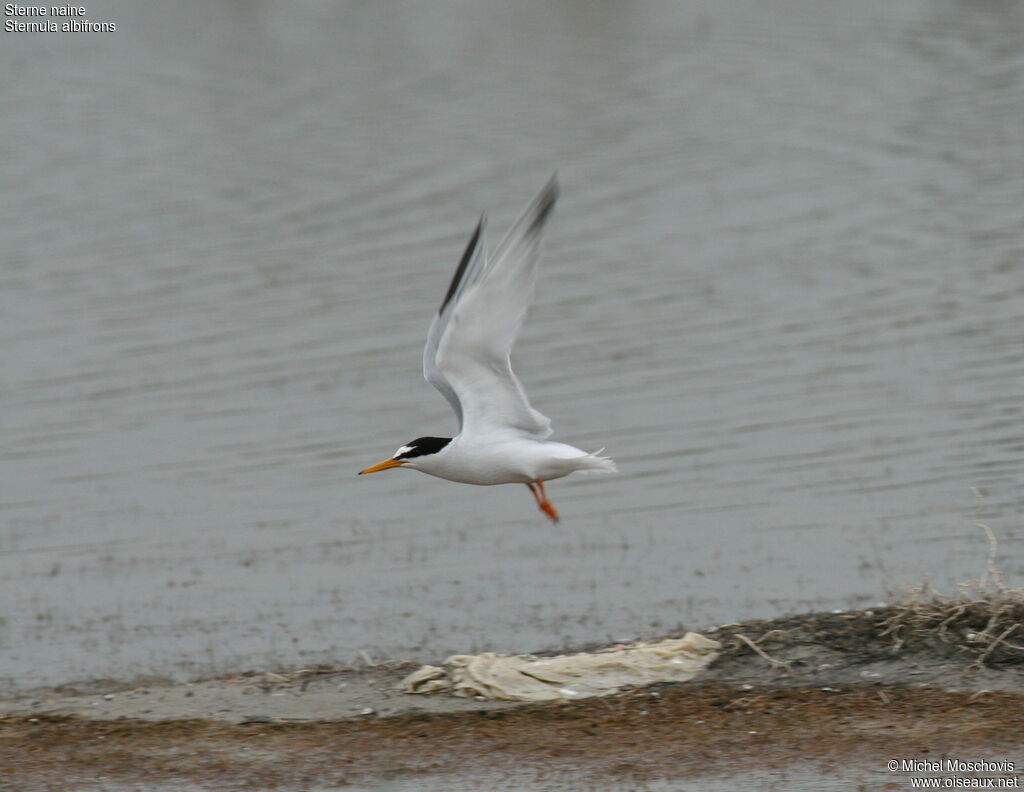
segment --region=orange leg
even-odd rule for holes
[[[553,522],[557,523],[559,519],[558,513],[547,497],[543,482],[539,481],[527,484],[536,501],[538,506]]]

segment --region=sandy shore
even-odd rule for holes
[[[704,633],[722,642],[726,651],[705,673],[690,683],[662,685],[584,701],[529,704],[402,694],[395,687],[416,663],[254,672],[174,686],[135,686],[105,682],[83,689],[61,688],[0,702],[0,766],[7,768],[0,789],[162,789],[165,784],[188,783],[199,789],[331,789],[386,782],[394,789],[474,788],[473,779],[487,778],[486,788],[561,789],[646,789],[669,780],[686,779],[700,789],[755,774],[806,779],[779,788],[828,788],[826,781],[862,777],[869,788],[909,788],[905,774],[886,771],[888,759],[947,757],[1012,761],[1024,768],[1024,664],[1006,656],[978,664],[980,654],[949,640],[898,642],[878,629],[892,613],[866,611],[841,614],[817,614],[721,627]]]

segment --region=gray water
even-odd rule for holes
[[[410,778],[394,777],[396,773],[382,773],[380,779],[363,784],[346,783],[343,787],[310,786],[308,781],[299,786],[274,788],[307,792],[478,792],[485,789],[489,792],[732,792],[738,788],[755,788],[764,792],[846,792],[856,784],[867,790],[866,782],[892,781],[893,775],[861,763],[844,765],[842,778],[805,763],[780,769],[754,770],[742,767],[722,777],[688,777],[684,780],[596,779],[592,772],[586,775],[578,770],[521,767],[514,770],[492,770],[470,774],[425,775],[415,774]],[[205,792],[210,786],[182,786],[179,780],[171,784],[149,783],[145,786],[114,784],[104,780],[95,792]],[[93,792],[92,788],[85,787],[86,792]]]
[[[395,773],[382,772],[381,779],[362,784],[347,783],[340,787],[310,786],[308,781],[296,786],[277,785],[273,789],[300,792],[478,792],[485,789],[489,792],[731,792],[738,788],[754,788],[767,792],[844,792],[859,783],[866,790],[865,782],[891,781],[892,775],[859,766],[844,766],[842,779],[807,764],[783,769],[753,770],[743,768],[720,778],[689,777],[684,780],[628,780],[595,779],[593,773],[523,767],[511,771],[493,770],[469,774],[425,775],[415,774],[410,778],[394,777]],[[112,783],[104,779],[95,787],[77,787],[86,792],[203,792],[217,786],[184,785],[177,780],[169,784],[149,782],[143,787],[133,784]]]
[[[926,579],[947,590],[982,571],[988,547],[977,518],[994,528],[1010,583],[1024,573],[1024,234],[1024,4],[1017,2],[525,2],[362,3],[208,0],[144,3],[92,0],[88,18],[117,24],[116,33],[0,33],[0,678],[8,689],[86,678],[189,675],[370,656],[438,659],[453,651],[530,651],[806,610],[871,605]],[[538,297],[516,350],[516,365],[535,406],[553,419],[557,439],[612,454],[623,472],[615,478],[565,479],[548,487],[564,521],[548,525],[524,487],[471,488],[400,470],[357,479],[356,472],[415,436],[453,431],[448,405],[419,375],[424,332],[481,210],[498,236],[556,168],[564,190],[550,229]]]

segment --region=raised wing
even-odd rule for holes
[[[461,431],[481,434],[511,430],[538,437],[551,435],[550,420],[531,407],[522,386],[511,368],[510,353],[533,296],[543,229],[558,197],[557,181],[553,176],[508,232],[491,257],[481,264],[482,232],[474,235],[439,314],[428,337],[428,352],[434,330],[439,327],[434,358],[435,374],[456,397]],[[444,389],[429,379],[452,401]]]
[[[486,260],[485,239],[486,217],[484,214],[480,220],[465,250],[441,305],[430,326],[424,351],[423,362],[424,378],[443,395],[453,408],[461,432],[463,420],[462,408],[459,399],[451,385],[439,369],[436,360],[440,341],[449,323],[455,305],[467,286],[477,281],[482,271]]]

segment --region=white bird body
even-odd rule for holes
[[[552,434],[549,419],[532,407],[510,364],[510,353],[534,293],[542,232],[559,193],[553,177],[518,219],[490,257],[485,253],[485,217],[480,221],[466,249],[439,310],[429,329],[423,360],[424,377],[450,402],[461,429],[455,438],[421,437],[398,449],[393,456],[362,471],[360,475],[402,466],[452,481],[479,485],[528,484],[542,510],[555,521],[559,516],[545,494],[543,483],[577,471],[616,472],[613,460],[547,438]]]
[[[493,485],[513,483],[527,484],[561,478],[577,471],[615,472],[614,464],[610,460],[588,453],[570,445],[554,441],[534,439],[510,434],[467,435],[460,433],[447,446],[437,453],[409,459],[406,467],[455,482],[479,485]]]

